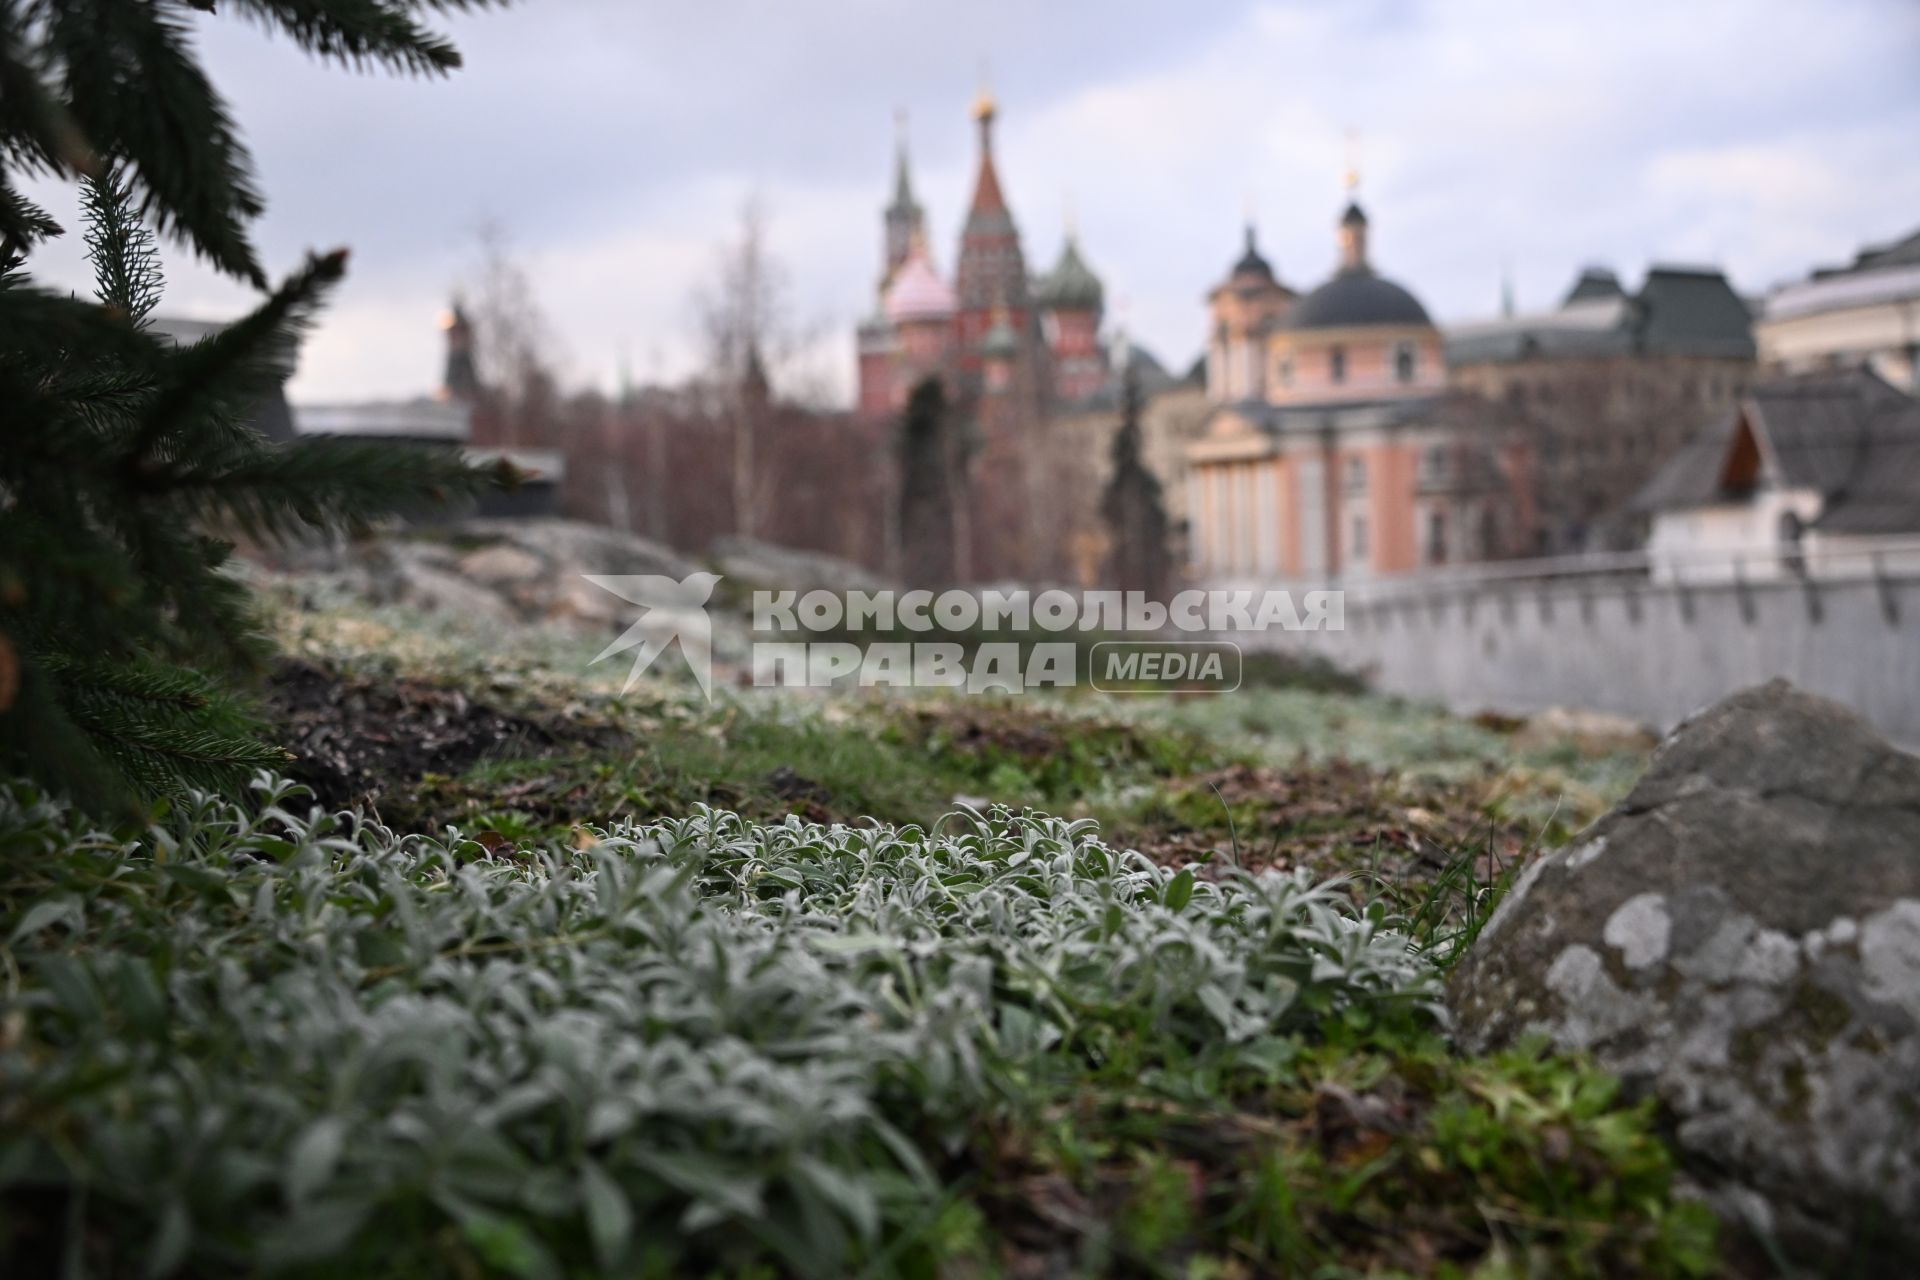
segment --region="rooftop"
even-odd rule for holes
[[[1855,370],[1778,380],[1753,387],[1734,412],[1667,462],[1632,501],[1632,508],[1648,512],[1741,502],[1749,483],[1735,474],[1731,461],[1738,438],[1750,432],[1758,448],[1764,481],[1778,488],[1809,489],[1821,494],[1824,506],[1812,528],[1853,534],[1920,533],[1920,404],[1869,372]]]
[[[401,401],[375,401],[294,406],[292,415],[299,435],[334,435],[371,436],[440,441],[465,441],[470,435],[472,408],[457,401],[421,398]]]
[[[1082,308],[1100,308],[1104,294],[1102,281],[1087,265],[1079,252],[1076,236],[1069,234],[1064,243],[1059,261],[1051,271],[1036,282],[1034,292],[1035,299],[1044,306]]]
[[[1651,267],[1638,292],[1628,296],[1610,270],[1591,266],[1582,270],[1560,307],[1553,310],[1450,326],[1445,335],[1449,365],[1557,357],[1568,358],[1625,355],[1680,355],[1751,359],[1755,356],[1751,311],[1718,268],[1664,264]]]
[[[1334,277],[1296,302],[1284,317],[1284,327],[1299,330],[1381,325],[1428,326],[1432,323],[1423,305],[1406,289],[1364,267],[1342,269]]]
[[[946,319],[952,315],[956,304],[954,291],[937,273],[926,254],[923,245],[916,244],[901,264],[886,292],[883,304],[886,319],[895,324]]]

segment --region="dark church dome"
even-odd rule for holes
[[[1395,325],[1431,326],[1431,320],[1421,303],[1407,290],[1363,267],[1344,269],[1294,304],[1284,322],[1288,329],[1322,329],[1354,326]]]

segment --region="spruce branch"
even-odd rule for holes
[[[27,172],[88,173],[97,172],[97,159],[68,107],[43,79],[39,66],[43,61],[30,46],[28,16],[34,6],[14,0],[0,0],[0,156],[8,157]]]
[[[156,703],[137,703],[84,683],[67,689],[68,710],[73,723],[86,733],[149,794],[163,794],[209,783],[234,789],[257,769],[284,768],[290,756],[284,750],[264,743],[255,734],[258,728],[231,701],[217,700],[183,713]]]
[[[62,435],[71,435],[77,445],[87,448],[93,461],[99,461],[99,442],[103,435],[125,437],[129,424],[150,399],[154,389],[154,375],[151,369],[97,369],[67,366],[50,375],[42,384]]]
[[[373,61],[403,72],[442,75],[462,65],[458,52],[446,38],[426,30],[410,16],[407,5],[375,0],[226,0],[234,11],[250,16],[267,26],[281,28],[311,54],[360,69]]]
[[[13,704],[0,717],[0,760],[30,763],[30,777],[54,780],[76,803],[93,813],[136,819],[142,811],[135,787],[61,702],[58,685],[31,654],[14,645],[17,672]]]
[[[154,338],[137,330],[99,305],[25,285],[16,275],[0,284],[0,372],[16,371],[33,364],[41,375],[50,375],[77,356],[103,366],[136,367],[149,362],[163,349]],[[13,415],[0,415],[0,432],[7,431]]]
[[[152,468],[163,454],[177,452],[180,428],[237,397],[248,408],[282,379],[287,363],[327,291],[343,277],[347,255],[344,249],[310,257],[305,265],[248,316],[191,345],[163,356],[158,372],[158,391],[138,430],[132,461],[141,468]]]
[[[473,491],[506,476],[467,465],[457,454],[333,439],[272,445],[251,425],[263,396],[277,393],[296,343],[346,262],[344,252],[314,257],[240,322],[182,349],[146,328],[162,287],[154,233],[181,240],[221,270],[267,287],[245,230],[262,205],[229,111],[197,65],[189,42],[191,10],[211,11],[213,0],[0,0],[0,763],[100,814],[132,815],[137,803],[188,787],[237,790],[253,770],[285,762],[227,683],[268,653],[256,608],[244,581],[225,570],[235,530],[263,539],[362,526],[377,515]],[[458,65],[452,46],[420,25],[417,14],[487,7],[486,0],[230,0],[244,13],[327,59],[437,73]],[[84,221],[100,304],[36,289],[22,270],[23,255],[60,228],[11,184],[19,174],[83,178]]]
[[[351,534],[365,532],[373,518],[411,507],[440,505],[493,488],[510,488],[517,477],[509,464],[477,468],[455,451],[429,448],[398,448],[378,442],[313,436],[263,450],[251,457],[186,468],[170,476],[169,489],[204,518],[231,523],[245,536],[264,542],[281,542],[314,530]]]
[[[159,255],[153,236],[138,215],[124,166],[115,163],[96,177],[83,177],[81,185],[88,257],[94,269],[97,295],[104,306],[121,313],[135,328],[143,328],[163,289],[163,279]]]
[[[153,217],[160,229],[181,239],[220,270],[265,288],[267,283],[243,228],[265,208],[251,175],[251,163],[227,108],[190,54],[187,27],[159,5],[118,0],[65,0],[50,10],[46,28],[49,51],[64,71],[66,95],[74,119],[97,151],[125,158],[145,213]]]
[[[61,235],[62,229],[43,208],[22,196],[7,183],[4,168],[0,168],[0,270],[7,269],[23,260],[26,253],[37,241]]]

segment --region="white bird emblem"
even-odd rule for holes
[[[705,607],[722,575],[698,571],[679,581],[663,575],[581,575],[588,581],[643,609],[642,614],[617,638],[608,644],[588,665],[638,646],[623,692],[631,690],[647,667],[676,640],[705,698],[712,701],[711,621]]]

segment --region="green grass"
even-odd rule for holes
[[[1517,861],[1595,814],[1640,765],[1635,752],[1539,744],[1374,696],[1266,686],[1223,698],[722,695],[711,708],[669,679],[624,693],[583,636],[484,630],[320,597],[282,617],[288,651],[366,680],[423,679],[531,718],[592,726],[610,737],[396,785],[377,803],[384,826],[316,813],[285,789],[185,807],[151,832],[89,833],[64,811],[16,791],[0,803],[0,957],[10,1012],[0,1026],[0,1271],[180,1274],[455,1277],[778,1276],[1700,1276],[1716,1269],[1713,1221],[1682,1196],[1655,1117],[1578,1059],[1528,1048],[1478,1059],[1455,1055],[1432,1011],[1439,977],[1482,925]]]
[[[1471,1062],[1451,1056],[1431,1012],[1449,941],[1413,917],[1279,871],[1201,877],[1105,845],[1093,824],[1005,812],[952,815],[934,829],[751,822],[717,811],[512,845],[410,835],[305,809],[299,793],[265,781],[248,805],[198,801],[132,838],[92,832],[62,808],[17,791],[0,798],[0,919],[13,1008],[0,1049],[0,1258],[37,1275],[74,1249],[92,1272],[343,1276],[1000,1275],[1056,1263],[1072,1275],[1414,1274],[1703,1275],[1714,1259],[1711,1220],[1673,1196],[1672,1165],[1649,1115],[1580,1063],[1527,1051]]]

